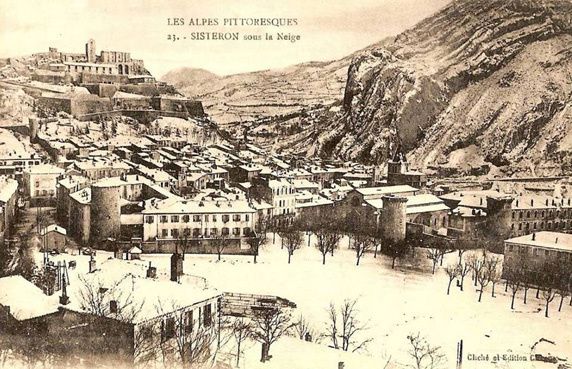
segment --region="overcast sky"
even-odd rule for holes
[[[331,60],[342,57],[388,36],[397,34],[443,7],[450,0],[284,0],[278,1],[258,0],[0,0],[0,57],[20,56],[47,50],[50,45],[62,51],[83,52],[85,42],[90,38],[95,38],[97,50],[129,51],[134,58],[143,58],[149,70],[159,78],[170,69],[186,66],[206,69],[221,75],[281,67],[307,61]],[[298,25],[290,28],[218,27],[167,26],[168,17],[196,18],[263,17],[297,18]],[[173,33],[189,37],[191,32],[212,32],[240,32],[241,39],[245,34],[261,34],[281,31],[301,35],[301,40],[294,43],[283,41],[192,41],[188,39],[175,42],[167,41],[167,35]]]

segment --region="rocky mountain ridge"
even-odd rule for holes
[[[410,160],[422,168],[463,167],[469,170],[486,162],[490,168],[499,167],[507,173],[526,171],[536,174],[559,174],[572,169],[572,3],[568,0],[550,1],[502,0],[466,0],[455,1],[438,13],[380,47],[367,50],[354,58],[349,68],[342,111],[331,119],[324,133],[316,137],[309,153],[372,162],[383,163],[391,152],[400,146],[410,153]]]

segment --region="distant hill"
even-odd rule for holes
[[[205,83],[210,83],[220,78],[219,76],[213,73],[203,69],[186,67],[182,67],[169,71],[159,79],[173,85],[177,88],[189,87],[190,86],[197,88]]]

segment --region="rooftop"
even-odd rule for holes
[[[547,248],[558,250],[572,251],[572,234],[545,231],[535,233],[517,237],[506,240],[505,242]]]
[[[378,195],[381,196],[385,195],[402,193],[413,192],[417,192],[418,189],[408,185],[399,185],[395,186],[373,187],[359,188],[355,190],[364,196]]]
[[[25,320],[53,313],[58,311],[58,302],[57,298],[52,298],[45,295],[42,290],[21,276],[18,275],[0,278],[0,304],[4,306],[9,306],[11,315],[18,320]]]

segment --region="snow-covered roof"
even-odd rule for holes
[[[26,171],[27,172],[31,174],[61,174],[65,171],[63,169],[51,164],[39,164],[41,165],[37,165],[29,167]]]
[[[420,195],[407,196],[406,209],[406,214],[413,214],[427,212],[433,212],[437,211],[450,210],[450,208],[445,204],[443,200],[436,196],[431,194],[418,194]],[[380,199],[366,199],[364,202],[377,209],[383,209],[383,201],[380,197]]]
[[[156,202],[145,208],[141,213],[148,214],[194,214],[217,213],[252,213],[256,211],[246,200],[234,200],[208,201],[186,200],[175,200],[170,199]]]
[[[58,300],[56,296],[48,297],[35,285],[19,275],[0,278],[0,304],[6,307],[10,307],[10,313],[16,320],[25,320],[53,313],[58,311]]]
[[[394,186],[376,187],[357,188],[356,191],[361,194],[365,196],[376,195],[380,195],[380,196],[384,195],[395,194],[401,193],[414,192],[418,191],[418,189],[408,185],[398,185]]]
[[[119,306],[126,305],[129,300],[129,306],[121,309],[119,314],[107,312],[106,317],[124,321],[136,324],[148,321],[179,309],[199,304],[207,300],[219,297],[221,293],[215,289],[204,286],[204,280],[198,283],[197,279],[190,276],[183,276],[180,284],[161,278],[153,279],[145,277],[146,266],[147,262],[143,261],[130,261],[110,259],[101,263],[97,271],[84,275],[86,281],[94,286],[100,286],[108,289],[103,296],[103,303],[107,304],[112,300],[116,300]],[[71,303],[65,308],[76,311],[86,312],[82,307],[80,296],[82,285],[76,290],[70,293]],[[120,315],[123,311],[124,315]]]
[[[531,234],[512,238],[505,241],[506,242],[517,244],[532,246],[547,248],[564,251],[572,251],[572,234],[546,231],[542,231]]]
[[[17,191],[18,187],[18,183],[15,179],[6,178],[0,182],[0,201],[7,202],[8,202],[15,192]]]
[[[63,235],[66,235],[67,233],[66,229],[62,227],[55,224],[52,224],[44,228],[40,231],[40,234],[43,235],[47,234],[51,232],[55,232],[59,233]]]
[[[142,251],[139,247],[135,246],[133,246],[133,247],[129,249],[129,253],[132,254],[141,254],[142,252]]]

